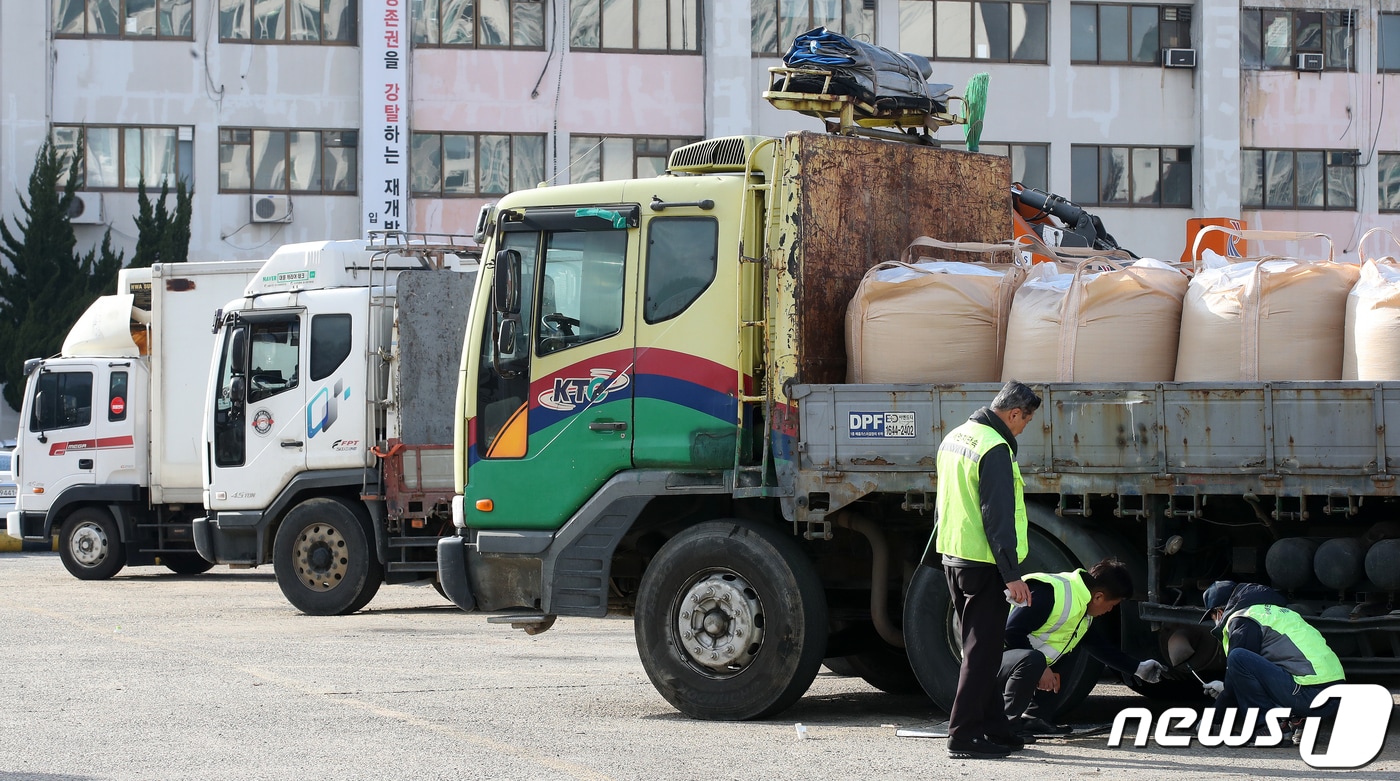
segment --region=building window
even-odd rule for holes
[[[1322,209],[1331,210],[1356,210],[1356,168],[1359,155],[1357,151],[1242,149],[1241,164],[1242,207],[1255,209],[1304,210]]]
[[[900,0],[900,50],[938,59],[980,60],[1043,63],[1047,61],[1047,24],[1048,2],[967,2],[960,0]]]
[[[220,128],[220,192],[355,194],[357,185],[357,162],[358,130],[285,129]]]
[[[415,46],[424,47],[529,48],[540,49],[544,47],[543,0],[410,0],[413,25],[412,39]]]
[[[1161,51],[1166,48],[1191,48],[1190,31],[1191,7],[1176,6],[1130,5],[1073,3],[1071,7],[1071,62],[1084,63],[1161,65]]]
[[[1378,204],[1380,212],[1400,212],[1400,152],[1379,153],[1378,160],[1378,171],[1377,176],[1379,192]]]
[[[1021,183],[1026,187],[1048,191],[1048,145],[1040,144],[1011,144],[981,143],[979,149],[982,153],[998,155],[1010,158],[1012,163],[1012,180]]]
[[[220,39],[224,41],[260,43],[353,44],[357,42],[357,0],[218,0]]]
[[[571,0],[571,48],[577,50],[665,51],[696,52],[699,47],[699,0]]]
[[[106,37],[136,39],[145,38],[192,39],[192,0],[56,0],[53,4],[53,27],[55,35],[61,37]]]
[[[1400,72],[1400,13],[1380,13],[1377,41],[1377,66],[1379,71],[1386,72]]]
[[[77,188],[85,190],[137,190],[143,180],[148,187],[157,188],[164,182],[173,187],[181,178],[192,187],[193,151],[193,127],[149,127],[56,125],[53,129],[53,141],[57,152],[71,160],[74,155],[80,159]]]
[[[760,55],[781,56],[799,34],[819,27],[868,43],[873,43],[875,27],[874,18],[875,0],[753,0],[751,7],[753,52]]]
[[[1071,147],[1071,201],[1083,206],[1174,207],[1190,208],[1192,190],[1191,147],[1141,147],[1076,145]]]
[[[1298,54],[1322,54],[1324,70],[1354,71],[1356,12],[1349,10],[1332,11],[1246,8],[1241,11],[1241,67],[1247,69],[1296,69]]]
[[[468,196],[493,196],[534,187],[544,180],[546,137],[540,134],[414,133],[411,138],[410,169],[412,194],[431,197]]]
[[[570,182],[578,183],[655,177],[665,172],[671,151],[702,139],[696,138],[608,137],[573,135],[570,139]]]

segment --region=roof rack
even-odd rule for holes
[[[463,260],[479,261],[482,249],[470,236],[458,234],[398,231],[383,230],[368,232],[367,249],[373,251],[375,260],[392,255],[418,258],[426,267],[439,269],[446,268],[446,255],[451,254]]]
[[[837,74],[829,70],[775,66],[769,68],[771,89],[763,92],[761,96],[776,108],[794,111],[821,119],[829,133],[843,135],[858,135],[927,144],[933,143],[932,134],[939,128],[957,124],[966,124],[964,117],[948,112],[932,112],[911,108],[882,108],[853,95],[832,93],[831,86]],[[822,92],[791,92],[792,80],[799,76],[821,79]],[[948,96],[949,109],[954,101],[963,104],[963,115],[968,114],[966,103],[962,97]]]

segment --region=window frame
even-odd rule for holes
[[[219,192],[223,194],[280,194],[306,196],[358,196],[359,172],[359,130],[354,128],[304,128],[219,126],[218,152]],[[259,188],[256,181],[256,162],[253,158],[253,149],[257,147],[253,133],[286,133],[284,139],[283,172],[284,186],[280,188]],[[289,142],[291,133],[316,133],[319,180],[319,189],[293,189],[291,176],[294,145]],[[246,146],[248,150],[248,189],[226,186],[224,182],[225,161],[224,149],[231,146]],[[327,149],[354,149],[348,158],[354,168],[347,180],[351,189],[326,189]],[[249,132],[249,141],[227,140],[225,136],[240,132]],[[339,143],[327,144],[328,134],[339,134]],[[344,143],[347,133],[354,138],[354,145]]]
[[[648,222],[645,239],[645,258],[643,264],[644,278],[642,284],[642,309],[643,321],[650,326],[666,322],[682,315],[715,284],[718,268],[720,226],[718,218],[711,216],[687,215],[671,216],[653,216]],[[706,281],[690,293],[685,303],[672,311],[657,313],[653,318],[653,276],[661,276],[653,274],[653,257],[658,254],[654,251],[653,233],[659,225],[663,227],[683,222],[696,223],[707,223],[713,227],[714,245],[710,264],[705,269],[706,273]]]
[[[1242,147],[1240,151],[1241,208],[1245,210],[1266,211],[1332,211],[1337,212],[1360,211],[1358,174],[1360,151],[1340,149]],[[1322,176],[1320,187],[1323,197],[1323,206],[1299,205],[1298,162],[1298,153],[1322,155]],[[1270,154],[1289,154],[1291,159],[1292,202],[1285,206],[1274,206],[1269,203],[1268,163]],[[1350,169],[1350,205],[1331,206],[1331,171]],[[1255,169],[1260,174],[1260,201],[1256,204],[1246,198],[1247,187],[1250,180],[1249,161],[1253,154],[1259,154],[1259,161]],[[1335,155],[1342,155],[1341,160],[1333,161]]]
[[[225,37],[224,11],[220,4],[231,1],[241,3],[251,28],[252,9],[260,0],[216,0],[216,5],[210,5],[217,17],[216,21],[218,42],[230,44],[358,47],[361,29],[360,20],[360,0],[346,0],[349,7],[346,12],[352,21],[348,39],[325,39],[327,9],[324,0],[320,2],[320,20],[317,40],[291,40],[292,27],[288,23],[284,38],[254,38],[250,32],[249,37]],[[283,0],[283,14],[290,18],[292,0]]]
[[[117,14],[116,22],[118,30],[114,33],[95,33],[87,31],[88,21],[92,16],[88,9],[102,0],[71,0],[83,7],[83,12],[80,16],[83,32],[61,32],[58,16],[63,6],[63,0],[54,0],[49,18],[50,29],[56,39],[113,39],[141,41],[146,40],[176,40],[193,41],[195,5],[194,0],[150,0],[154,6],[156,22],[155,32],[149,35],[132,33],[127,33],[125,23],[129,16],[127,5],[128,0],[109,0],[116,6]],[[166,34],[161,33],[162,6],[188,6],[189,33],[183,35],[174,33]]]
[[[703,55],[703,0],[662,0],[666,18],[663,23],[667,41],[666,48],[643,48],[639,42],[641,27],[638,23],[642,13],[642,5],[647,2],[649,11],[656,10],[650,6],[658,0],[632,0],[631,34],[632,44],[628,47],[605,46],[607,22],[601,10],[605,0],[573,0],[569,5],[569,46],[571,51],[588,52],[623,52],[661,54]],[[577,15],[586,4],[599,8],[599,12],[593,25],[596,30],[597,46],[584,44],[578,41],[579,24]],[[683,41],[678,47],[672,43],[678,24],[683,25],[690,21],[694,46],[686,48]],[[690,20],[673,18],[678,4],[683,18],[686,5],[690,5],[693,16]]]
[[[34,396],[30,399],[31,411],[27,427],[30,433],[41,433],[68,429],[81,428],[92,425],[92,408],[94,393],[94,373],[90,371],[48,371],[44,370],[34,386]],[[87,381],[87,419],[79,417],[72,421],[51,421],[56,425],[46,426],[39,425],[41,412],[38,402],[38,396],[45,391],[44,380],[49,377],[55,377],[53,391],[59,396],[59,406],[54,410],[57,415],[62,415],[61,401],[63,396],[62,391],[66,389],[66,381],[58,378],[75,377],[85,377]],[[77,406],[75,413],[81,413],[83,407]]]
[[[792,41],[783,42],[782,37],[782,5],[790,1],[803,2],[804,0],[752,0],[750,11],[750,48],[752,56],[769,57],[781,57],[791,45]],[[848,8],[853,0],[835,0],[841,7],[840,29],[833,30],[824,18],[819,19],[815,13],[814,3],[821,0],[805,0],[807,7],[807,25],[795,25],[800,28],[799,34],[820,26],[854,39],[873,44],[876,26],[875,18],[876,6],[874,0],[863,0],[856,9]],[[773,24],[772,38],[757,42],[759,16],[756,12],[761,5],[771,7]],[[850,11],[856,11],[866,20],[860,30],[848,30],[852,27]],[[770,42],[774,49],[766,48]],[[704,15],[703,8],[700,13],[702,20]]]
[[[69,165],[67,141],[60,145],[57,139],[61,131],[74,131],[73,145],[81,138],[84,144],[78,170],[79,181],[76,190],[87,192],[138,192],[145,168],[144,160],[138,160],[138,179],[136,184],[126,185],[128,130],[139,130],[142,134],[140,153],[143,157],[146,146],[144,138],[146,131],[175,131],[175,168],[173,178],[167,182],[173,190],[182,179],[190,190],[194,185],[194,127],[185,125],[79,124],[53,123],[50,127],[50,135],[63,162],[59,185],[66,185]],[[115,177],[118,183],[114,186],[93,186],[89,184],[88,163],[91,152],[90,142],[92,129],[109,130],[115,132],[117,152],[114,163]],[[146,190],[159,190],[163,181],[145,181]],[[179,137],[186,132],[190,137],[185,141]]]
[[[109,375],[108,382],[107,404],[108,422],[120,422],[126,420],[130,406],[130,396],[129,373],[126,371],[116,370]],[[113,408],[113,403],[119,397],[123,403],[122,411],[118,413]]]
[[[308,344],[308,382],[315,383],[330,377],[345,363],[353,349],[354,339],[352,314],[344,313],[324,313],[311,316]],[[324,343],[317,339],[337,339],[344,336],[343,352],[337,344],[334,351],[320,356],[321,350],[329,350],[334,343]],[[327,368],[318,364],[318,357],[323,363],[333,358],[335,362]]]
[[[637,161],[644,159],[654,159],[662,153],[648,150],[638,153],[638,143],[664,142],[667,147],[660,170],[664,172],[669,161],[669,156],[675,149],[701,141],[703,137],[683,137],[574,133],[569,136],[570,183],[583,183],[648,178],[658,175],[651,172],[640,172]],[[609,179],[602,174],[609,169],[609,162],[605,157],[608,147],[605,141],[628,140],[632,142],[630,155],[631,163],[629,176]],[[596,150],[598,154],[598,166],[599,178],[577,178],[574,172],[583,170],[580,165],[586,155],[590,155]],[[581,146],[586,143],[589,147],[576,155],[575,144]]]
[[[421,17],[430,18],[436,22],[435,41],[420,39],[418,22],[411,22],[408,37],[412,48],[447,49],[520,50],[531,51],[545,51],[549,35],[547,27],[543,0],[501,0],[507,3],[510,41],[505,44],[485,44],[481,42],[482,1],[476,0],[472,3],[472,38],[470,42],[460,43],[442,43],[442,3],[449,0],[403,0],[404,9],[412,9],[410,19],[417,20]],[[541,15],[540,40],[538,44],[518,44],[514,43],[517,17],[516,7],[524,5],[539,6]],[[436,7],[437,13],[429,17],[425,17],[417,10],[429,2]],[[551,12],[559,13],[556,4]]]
[[[1095,14],[1093,43],[1095,54],[1093,59],[1075,58],[1073,45],[1070,50],[1070,64],[1075,65],[1107,65],[1117,67],[1162,67],[1162,50],[1169,48],[1194,48],[1191,36],[1192,6],[1171,4],[1139,4],[1108,2],[1074,2],[1070,4],[1071,14],[1071,34],[1072,40],[1077,34],[1074,17],[1075,11],[1092,8]],[[1126,48],[1127,60],[1109,59],[1104,58],[1102,9],[1109,7],[1127,9]],[[1157,40],[1151,61],[1133,59],[1134,25],[1133,11],[1143,8],[1157,8],[1155,24]],[[1163,35],[1163,28],[1168,23],[1175,25],[1179,32],[1177,36]]]
[[[532,188],[538,185],[539,180],[528,182],[517,182],[517,144],[525,138],[539,141],[540,148],[539,171],[543,180],[548,154],[548,135],[543,133],[414,131],[409,136],[409,189],[413,198],[496,198],[514,191]],[[481,144],[482,138],[503,136],[510,139],[510,158],[508,162],[510,180],[506,192],[482,191],[482,165]],[[472,191],[446,191],[445,181],[447,168],[443,163],[444,138],[471,138],[473,183]],[[417,139],[432,136],[438,138],[438,186],[436,190],[418,190],[414,172],[414,158],[417,153]]]
[[[1394,213],[1400,213],[1400,151],[1382,151],[1377,156],[1377,170],[1378,212],[1387,214]],[[1388,181],[1383,177],[1389,168],[1393,168],[1392,178]],[[1388,185],[1393,192],[1394,198],[1389,198],[1386,190]],[[1393,200],[1394,206],[1388,205]]]
[[[1050,48],[1050,0],[900,0],[900,33],[902,38],[906,27],[904,13],[922,3],[930,5],[928,14],[931,26],[928,32],[932,51],[926,54],[915,47],[901,41],[901,51],[908,51],[939,61],[1026,64],[1048,64]],[[983,5],[1002,5],[1007,7],[1007,39],[1003,42],[1008,54],[1004,57],[993,56],[977,57],[976,52],[979,15],[976,10]],[[1015,42],[1011,36],[1014,23],[1012,5],[1042,8],[1042,37],[1039,43],[1040,57],[1016,57]],[[940,38],[944,35],[940,28],[940,4],[969,6],[967,36],[966,41],[970,55],[939,54]],[[949,30],[947,34],[954,35],[957,31]]]
[[[1387,27],[1393,27],[1396,41],[1400,43],[1400,11],[1392,12],[1383,11],[1378,13],[1376,32],[1376,63],[1378,73],[1400,73],[1400,47],[1395,51],[1389,52],[1391,64],[1383,63],[1381,58],[1385,51],[1384,35]]]
[[[1357,72],[1356,47],[1356,36],[1360,25],[1356,9],[1253,7],[1241,7],[1239,14],[1240,36],[1240,70],[1295,71],[1297,54],[1315,53],[1323,55],[1323,72]],[[1287,53],[1282,64],[1268,64],[1266,54],[1264,19],[1266,15],[1271,19],[1286,16],[1289,21]],[[1351,30],[1351,46],[1349,55],[1345,57],[1346,65],[1335,65],[1331,52],[1329,28],[1339,25],[1329,23],[1329,17],[1340,16],[1343,22],[1339,27]],[[1320,14],[1321,22],[1318,45],[1314,47],[1298,48],[1299,15]],[[1255,25],[1253,40],[1246,38],[1247,29],[1251,24]],[[1258,52],[1248,50],[1257,42]],[[1257,55],[1257,63],[1250,55]]]
[[[1035,188],[1049,193],[1050,143],[1003,142],[983,141],[978,150],[987,154],[1001,154],[997,151],[988,151],[988,148],[997,149],[1005,147],[1008,153],[1003,155],[1012,161],[1012,182],[1019,182],[1029,188]],[[1016,170],[1017,158],[1011,155],[1011,151],[1034,149],[1040,150],[1043,157],[1044,165],[1043,170],[1039,172],[1043,177],[1039,182],[1026,181],[1024,167],[1019,177]]]
[[[1117,144],[1072,144],[1071,149],[1071,200],[1076,204],[1087,207],[1169,209],[1194,209],[1194,147],[1173,145],[1162,146]],[[1103,200],[1103,162],[1105,150],[1126,150],[1128,162],[1127,199],[1123,201]],[[1157,186],[1154,191],[1157,195],[1156,203],[1144,203],[1134,199],[1133,195],[1138,189],[1134,184],[1134,163],[1135,153],[1156,150]],[[1094,198],[1085,198],[1082,187],[1077,187],[1074,179],[1078,172],[1075,158],[1077,150],[1095,150]],[[1164,203],[1162,198],[1168,165],[1174,169],[1184,167],[1188,175],[1186,186],[1188,201],[1184,203]],[[1178,157],[1184,152],[1187,159],[1167,160],[1164,153],[1174,151]]]

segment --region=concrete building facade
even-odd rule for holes
[[[86,138],[80,248],[94,245],[108,227],[128,254],[135,243],[136,182],[182,175],[195,188],[192,259],[263,258],[283,242],[361,236],[370,222],[430,232],[469,234],[480,206],[512,188],[657,172],[671,148],[703,137],[820,128],[817,120],[774,109],[761,98],[768,72],[794,34],[819,24],[894,49],[931,56],[935,81],[962,86],[975,72],[989,72],[991,88],[983,140],[989,150],[1012,155],[1018,177],[1089,207],[1124,245],[1144,255],[1176,259],[1183,251],[1189,217],[1241,217],[1253,228],[1328,232],[1339,254],[1352,257],[1366,229],[1400,224],[1400,0],[1121,3],[1042,0],[5,0],[0,5],[0,214],[13,223],[38,148],[46,135],[74,150],[79,129]],[[394,185],[378,175],[381,152],[394,157]],[[961,130],[948,127],[938,136],[955,145]],[[383,105],[393,121],[368,122]]]

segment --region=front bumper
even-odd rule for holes
[[[446,596],[461,609],[471,612],[476,610],[476,600],[469,580],[467,558],[467,540],[456,535],[439,540],[437,551],[438,570],[440,583]]]

